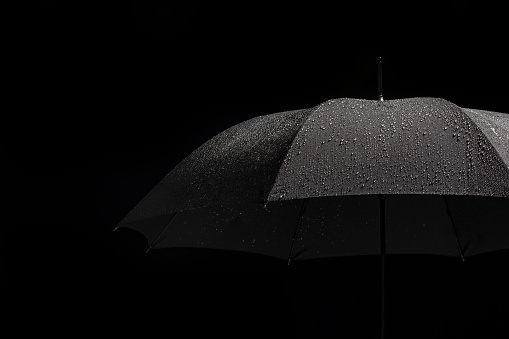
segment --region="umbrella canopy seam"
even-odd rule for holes
[[[164,232],[171,223],[174,218],[178,212],[174,212],[173,214],[172,212],[170,219],[162,229],[155,239],[151,243],[146,251],[146,253],[148,253],[159,239]]]
[[[288,258],[288,265],[290,265],[292,258],[293,251],[295,240],[297,236],[299,229],[306,207],[307,198],[303,199],[303,200],[299,214],[299,215],[295,228],[294,234],[293,236],[291,245]]]
[[[477,114],[476,110],[471,109],[467,108],[463,108],[461,109],[465,112],[465,116],[471,121],[473,125],[477,127],[480,132],[486,139],[486,140],[491,141],[491,139],[479,125],[476,121],[475,122],[467,112],[472,112],[475,114]],[[497,147],[493,147],[493,150],[495,155],[501,163],[505,164],[505,168],[508,178],[509,176],[509,163],[506,163],[503,156],[500,153]],[[492,113],[488,111],[484,111],[482,112],[490,113]],[[508,121],[509,119],[509,114],[508,116]],[[507,184],[509,185],[509,181]],[[496,134],[495,130],[494,133]]]
[[[290,149],[293,142],[306,122],[311,119],[312,116],[317,113],[319,109],[327,103],[333,101],[334,101],[334,99],[330,99],[309,109],[310,113],[307,118],[303,120],[298,128],[296,129],[294,134],[290,141],[289,145],[290,145],[284,158],[281,164],[285,163],[285,162],[288,157],[288,152]],[[266,196],[265,200],[267,203],[269,201],[269,197],[271,196],[274,189],[274,185],[278,182],[279,177],[281,173],[282,166],[280,166],[275,177],[274,176],[274,181],[271,185],[271,187],[268,191],[267,198]]]
[[[443,195],[442,194],[443,201],[445,205],[446,209],[446,212],[449,219],[450,224],[452,228],[458,247],[461,259],[464,261],[465,261],[463,253],[463,251],[457,232],[456,227],[454,223],[453,219],[450,213],[449,204],[448,204],[445,196]]]

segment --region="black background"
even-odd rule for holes
[[[1,271],[3,319],[8,329],[69,336],[78,334],[103,335],[207,335],[302,337],[377,336],[379,329],[379,258],[343,258],[292,265],[247,254],[182,250],[145,252],[147,244],[142,236],[126,230],[111,232],[117,223],[159,180],[195,148],[229,126],[258,115],[313,106],[331,98],[349,97],[372,99],[377,98],[376,59],[381,55],[384,62],[384,99],[421,96],[441,97],[463,107],[509,112],[507,96],[509,72],[506,38],[508,31],[502,9],[457,1],[426,2],[404,6],[370,2],[332,6],[315,2],[246,2],[220,3],[192,1],[68,2],[42,1],[4,10],[4,102],[2,125],[3,215],[7,217],[1,228]],[[387,337],[490,337],[507,330],[509,298],[506,273],[508,262],[506,251],[471,258],[464,263],[455,258],[429,257],[389,257],[387,261]]]

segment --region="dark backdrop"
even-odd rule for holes
[[[227,127],[257,115],[313,106],[330,98],[348,97],[377,99],[376,60],[381,55],[384,61],[384,99],[420,96],[442,97],[462,107],[509,112],[507,80],[509,73],[506,39],[508,31],[502,9],[457,1],[425,2],[400,7],[383,2],[328,6],[317,2],[242,2],[222,4],[191,0],[187,1],[127,1],[123,2],[41,1],[3,10],[7,25],[4,35],[4,99],[2,123],[3,216],[0,245],[3,321],[15,330],[54,334],[126,335],[227,334],[234,336],[329,337],[355,333],[362,337],[376,337],[379,330],[379,259],[365,257],[295,264],[289,268],[282,262],[245,254],[202,251],[154,251],[147,255],[145,238],[127,230],[111,232],[118,221],[168,172],[195,148]],[[489,336],[503,329],[508,314],[507,251],[466,260],[436,257],[388,257],[387,262],[387,333],[394,338]]]

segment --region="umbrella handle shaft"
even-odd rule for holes
[[[384,339],[385,335],[385,262],[386,250],[385,227],[385,195],[381,194],[379,195],[380,211],[380,236],[381,258],[381,338]]]

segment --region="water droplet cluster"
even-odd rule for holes
[[[291,199],[307,197],[370,194],[463,194],[505,196],[509,195],[509,155],[504,161],[484,132],[463,109],[443,99],[429,98],[416,98],[382,101],[384,102],[345,98],[330,100],[317,107],[302,126],[289,151],[270,195],[270,199]],[[498,129],[491,134],[505,135],[505,144],[500,144],[508,153],[507,130],[502,123],[497,122]]]

